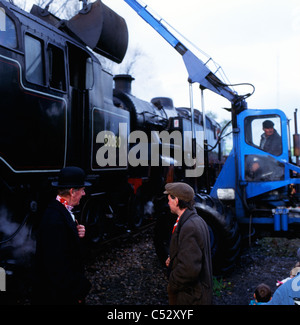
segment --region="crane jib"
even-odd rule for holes
[[[171,45],[173,46],[176,51],[182,55],[185,65],[189,75],[189,82],[193,83],[196,82],[200,84],[202,88],[208,89],[227,99],[231,102],[235,102],[238,96],[234,91],[233,91],[225,84],[208,68],[206,63],[205,63],[183,44],[179,41],[177,37],[173,35],[171,31],[162,23],[163,19],[159,17],[158,19],[148,10],[148,6],[136,0],[124,0],[130,7],[154,29]]]

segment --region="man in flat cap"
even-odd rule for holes
[[[207,225],[203,219],[199,216],[194,208],[194,191],[192,187],[185,183],[177,182],[179,183],[170,183],[166,184],[164,194],[168,194],[168,202],[171,212],[177,215],[178,217],[174,225],[170,245],[170,255],[166,262],[166,264],[170,271],[168,290],[169,301],[170,305],[199,305],[212,303],[212,266],[211,261],[210,238]]]
[[[270,120],[265,120],[262,125],[262,126],[264,133],[261,135],[260,148],[264,150],[265,151],[277,156],[281,154],[282,152],[282,143],[281,138],[277,131],[274,128],[274,123]]]
[[[85,237],[85,230],[84,226],[78,224],[72,212],[72,208],[80,203],[80,200],[85,193],[85,187],[92,185],[85,181],[85,173],[80,167],[67,167],[60,170],[58,181],[51,184],[57,189],[57,193],[56,199],[51,202],[47,208],[43,216],[37,238],[36,261],[36,282],[34,287],[33,304],[54,305],[74,305],[82,303],[90,289],[91,285],[84,275],[81,257],[80,238]]]

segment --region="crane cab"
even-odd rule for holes
[[[237,127],[235,131],[233,149],[224,166],[211,192],[212,196],[228,202],[233,201],[237,218],[239,222],[249,224],[251,215],[251,223],[272,224],[275,222],[274,213],[280,207],[292,206],[296,193],[292,193],[291,190],[295,186],[300,183],[297,174],[300,170],[299,167],[290,162],[290,150],[288,121],[286,116],[283,111],[277,109],[261,110],[247,109],[237,115]],[[299,214],[298,209],[290,212],[287,223],[299,223]]]

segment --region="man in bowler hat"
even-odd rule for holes
[[[74,305],[83,303],[85,298],[89,291],[91,286],[90,282],[84,277],[84,271],[81,259],[80,238],[85,237],[85,229],[83,225],[79,225],[72,212],[72,208],[80,203],[80,199],[85,195],[85,187],[92,185],[85,181],[85,173],[81,168],[75,167],[66,167],[61,170],[57,182],[51,183],[57,190],[57,194],[56,199],[51,202],[47,208],[42,218],[39,231],[37,237],[36,260],[36,280],[34,288],[33,301],[34,304],[53,305]]]
[[[178,182],[166,184],[164,194],[168,194],[168,202],[171,212],[177,215],[177,220],[174,225],[170,245],[170,256],[166,261],[166,265],[170,271],[168,289],[169,305],[206,305],[212,303],[212,267],[209,230],[204,220],[199,216],[194,208],[194,189],[186,183]]]

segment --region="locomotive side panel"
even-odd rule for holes
[[[1,116],[0,125],[0,160],[14,172],[52,171],[58,170],[64,166],[66,157],[67,102],[62,90],[66,90],[64,66],[64,57],[62,49],[58,50],[56,46],[45,43],[43,39],[32,35],[28,26],[21,24],[19,14],[1,6],[5,21],[5,25],[0,34],[0,104],[0,112]],[[52,64],[55,59],[59,59],[57,65]],[[46,81],[46,71],[50,80]]]
[[[0,141],[0,150],[1,160],[7,164],[10,168],[17,172],[33,170],[58,170],[64,165],[65,159],[66,135],[66,102],[60,98],[24,87],[22,80],[22,70],[19,62],[6,57],[0,54],[0,73],[1,77],[0,96],[1,100]]]
[[[128,147],[129,117],[128,112],[110,107],[110,109],[105,109],[97,107],[94,107],[93,112],[93,120],[92,137],[93,141],[92,152],[92,171],[107,170],[118,170],[127,169],[128,165],[127,157]]]

